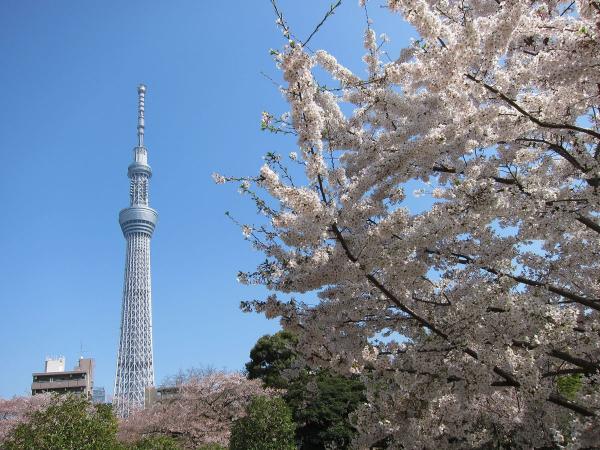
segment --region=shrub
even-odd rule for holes
[[[232,427],[230,450],[288,450],[295,449],[294,438],[295,427],[289,409],[283,400],[278,398],[255,397],[246,409],[247,416],[237,420]]]
[[[116,438],[117,432],[117,420],[113,413],[110,405],[103,404],[91,405],[89,401],[81,396],[55,397],[47,408],[33,412],[28,421],[20,424],[10,432],[6,440],[3,444],[3,450],[57,450],[111,450],[122,449]]]
[[[215,443],[210,443],[212,444],[206,444],[199,447],[195,450],[227,450],[227,448]]]

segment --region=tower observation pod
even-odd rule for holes
[[[128,168],[128,176],[130,180],[130,206],[120,211],[119,222],[126,241],[126,252],[119,346],[117,360],[113,405],[117,416],[124,418],[137,409],[143,408],[146,387],[154,386],[153,348],[152,335],[152,306],[150,252],[150,242],[158,217],[157,212],[149,206],[149,181],[153,172],[148,164],[148,151],[144,145],[145,111],[145,102],[146,86],[138,85],[138,106],[137,145],[133,150],[133,161]]]

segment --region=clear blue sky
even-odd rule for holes
[[[286,154],[294,150],[294,141],[260,132],[260,111],[285,112],[285,104],[276,88],[260,74],[261,70],[280,80],[268,51],[284,44],[268,0],[221,2],[196,0],[104,2],[9,0],[0,2],[0,359],[0,397],[27,394],[33,371],[41,371],[46,355],[65,355],[70,369],[80,355],[96,358],[96,383],[112,394],[119,327],[125,244],[116,218],[120,209],[129,205],[127,170],[135,140],[137,83],[147,83],[146,140],[154,173],[150,189],[150,204],[159,211],[159,222],[152,243],[155,371],[157,382],[180,369],[204,365],[241,370],[257,337],[278,330],[279,323],[239,311],[239,300],[265,296],[265,290],[239,285],[235,280],[238,269],[250,269],[261,257],[246,244],[239,230],[223,215],[226,210],[251,223],[255,208],[232,187],[214,185],[209,174],[213,172],[241,175],[256,173],[266,150]],[[311,49],[328,48],[343,62],[362,75],[364,13],[355,0],[347,0],[312,40]],[[280,6],[297,35],[305,38],[320,20],[330,2],[281,0]],[[404,23],[381,7],[381,0],[369,4],[376,30],[392,37],[391,50],[407,44],[412,32]]]

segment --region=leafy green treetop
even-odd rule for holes
[[[155,435],[146,437],[134,443],[131,447],[127,447],[127,450],[182,450],[182,448],[176,439],[170,436],[162,435]]]
[[[363,383],[357,379],[345,377],[333,374],[325,370],[314,373],[304,372],[290,384],[285,399],[292,410],[297,427],[297,441],[302,449],[347,448],[356,434],[356,430],[349,417],[365,399]]]
[[[227,450],[227,447],[225,447],[219,444],[215,443],[210,443],[208,444],[204,444],[197,448],[196,450]]]
[[[32,413],[29,420],[20,424],[12,430],[3,445],[3,450],[111,450],[122,449],[116,438],[118,425],[110,405],[101,404],[92,406],[87,399],[77,396],[66,396],[64,397],[55,397],[48,407]]]
[[[261,378],[267,387],[286,388],[285,400],[292,411],[297,427],[297,441],[302,449],[320,449],[328,447],[347,448],[356,432],[348,417],[364,400],[364,384],[357,379],[335,375],[325,370],[314,372],[303,369],[297,377],[290,379],[284,377],[284,371],[291,368],[296,358],[297,337],[290,332],[281,331],[271,335],[266,335],[260,338],[250,353],[251,360],[246,365],[249,378]]]
[[[279,398],[255,397],[246,408],[247,415],[237,420],[232,427],[230,443],[230,450],[295,450],[294,435],[295,428],[290,411],[285,402]]]
[[[250,352],[250,360],[246,365],[246,369],[248,373],[248,378],[253,379],[262,379],[266,386],[276,388],[286,388],[288,384],[287,380],[281,375],[285,369],[289,369],[296,358],[295,348],[297,344],[297,338],[292,333],[285,331],[281,331],[271,335],[266,335],[260,338]]]

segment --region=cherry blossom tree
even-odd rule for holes
[[[184,447],[194,449],[203,444],[217,444],[228,446],[232,422],[244,416],[244,412],[251,399],[257,396],[272,397],[279,393],[276,389],[263,389],[261,380],[249,380],[241,373],[228,373],[216,371],[192,371],[179,375],[171,379],[173,394],[149,407],[134,414],[121,423],[120,432],[120,439],[125,442],[134,442],[149,436],[164,435],[178,438]]]
[[[550,0],[388,0],[388,9],[416,28],[421,38],[402,50],[396,60],[383,61],[381,44],[369,22],[364,37],[366,77],[353,73],[324,50],[312,52],[305,41],[298,40],[277,7],[278,23],[288,41],[282,50],[273,52],[286,84],[281,87],[291,111],[281,116],[263,113],[263,129],[296,134],[298,151],[290,154],[290,166],[272,152],[256,177],[237,178],[215,175],[215,182],[241,182],[240,191],[250,197],[267,220],[254,225],[242,224],[244,235],[267,259],[254,270],[238,274],[241,282],[261,284],[284,295],[318,291],[319,304],[309,304],[275,295],[241,304],[244,309],[280,318],[284,328],[298,335],[302,364],[361,375],[368,390],[368,401],[354,418],[362,434],[354,444],[361,449],[377,443],[396,448],[423,448],[591,446],[599,439],[600,383],[600,239],[600,131],[598,118],[600,99],[600,5],[597,0],[554,1]],[[406,183],[420,183],[433,205],[424,211],[411,212]],[[339,85],[331,89],[315,77],[315,68],[324,69]]]
[[[48,394],[40,394],[42,395],[31,396],[27,397],[23,396],[10,399],[0,399],[0,443],[3,442],[14,428],[21,423],[27,422],[33,413],[42,409],[49,405],[52,397]]]

